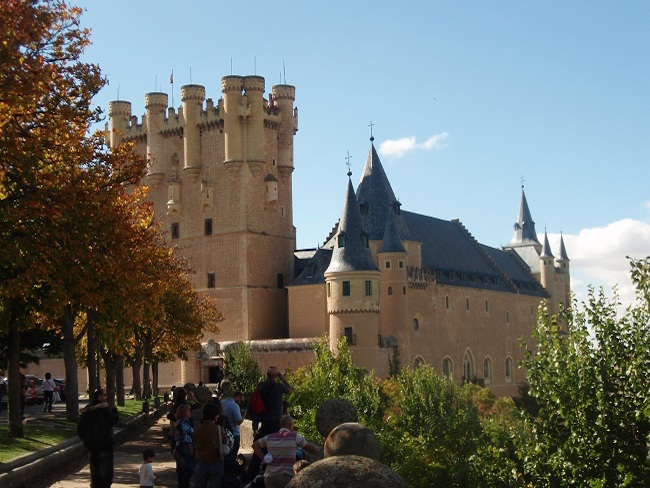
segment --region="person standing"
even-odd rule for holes
[[[155,476],[153,472],[152,463],[155,456],[155,452],[151,449],[148,449],[143,452],[143,463],[139,469],[140,484],[140,488],[153,488],[155,483]]]
[[[308,442],[304,438],[294,431],[294,426],[293,419],[288,415],[283,415],[280,420],[280,430],[277,432],[257,440],[253,444],[253,448],[256,459],[268,461],[264,476],[265,488],[284,488],[289,482],[294,475],[294,465],[296,461],[296,452],[299,447],[311,453],[317,453],[320,448]],[[269,452],[265,455],[262,449],[266,449]]]
[[[90,453],[90,460],[91,488],[108,488],[112,485],[113,471],[113,448],[114,444],[113,427],[119,420],[117,409],[108,405],[106,390],[99,388],[93,394],[93,401],[82,410],[77,430],[79,436]]]
[[[194,428],[191,422],[192,415],[191,410],[189,405],[185,404],[178,407],[176,411],[176,422],[174,426],[174,448],[173,453],[176,460],[176,467],[178,486],[180,488],[189,488],[192,475],[193,475],[196,461],[195,459]]]
[[[4,373],[1,369],[0,372],[0,412],[2,412],[4,400],[6,396],[8,400],[8,386],[6,376],[5,378]]]
[[[275,366],[270,366],[267,371],[267,379],[260,384],[260,392],[265,404],[266,409],[261,418],[262,424],[258,434],[258,438],[280,431],[280,419],[283,414],[283,395],[291,393],[292,389],[284,377]]]
[[[48,371],[45,375],[45,379],[42,383],[41,387],[43,392],[44,400],[44,405],[43,412],[49,411],[47,412],[51,413],[52,409],[54,392],[57,389],[56,384],[51,378],[51,375]]]
[[[210,402],[203,407],[203,418],[200,424],[195,428],[196,454],[196,469],[195,488],[220,488],[222,479],[224,472],[224,459],[220,453],[220,445],[226,443],[226,434],[223,428],[216,423],[221,414],[221,404]]]
[[[234,440],[232,448],[226,458],[236,459],[239,450],[241,437],[240,426],[243,422],[243,418],[240,406],[243,401],[243,394],[240,390],[232,394],[232,387],[231,383],[224,380],[222,383],[222,389],[227,396],[221,400],[222,415],[228,419],[231,427]]]

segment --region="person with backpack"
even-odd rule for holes
[[[79,436],[90,453],[90,460],[91,488],[108,488],[112,485],[113,473],[113,448],[114,444],[113,427],[119,420],[117,409],[108,404],[105,389],[96,389],[93,395],[93,401],[82,410],[77,430]]]
[[[176,422],[173,428],[174,438],[172,454],[176,461],[176,467],[178,486],[180,488],[190,488],[190,481],[195,469],[196,461],[195,457],[194,428],[191,422],[192,414],[189,404],[185,404],[178,407],[176,411]]]
[[[41,387],[43,392],[44,400],[44,405],[43,412],[47,412],[51,413],[54,400],[54,392],[58,390],[55,382],[51,377],[51,373],[47,372],[45,375],[45,380],[42,382]]]

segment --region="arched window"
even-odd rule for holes
[[[418,331],[419,329],[419,322],[417,318],[414,318],[413,321],[413,327],[414,331]]]
[[[491,359],[485,357],[483,366],[484,384],[486,385],[490,385],[492,381],[492,366]]]
[[[450,307],[450,303],[449,296],[446,296],[445,299],[445,305],[446,309],[449,309]]]
[[[389,286],[388,289],[388,294],[389,296],[393,294],[393,291],[392,286]]]
[[[444,377],[450,379],[452,376],[453,367],[451,359],[447,357],[446,356],[443,360],[442,368],[443,374]]]
[[[464,363],[463,370],[463,383],[467,383],[472,381],[475,377],[475,372],[473,356],[468,349],[465,353],[463,363]]]
[[[413,360],[413,369],[416,369],[423,365],[424,365],[424,360],[422,357],[418,356]]]
[[[507,357],[505,363],[505,379],[506,383],[511,383],[513,380],[513,376],[512,359],[509,357]]]

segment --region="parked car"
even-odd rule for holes
[[[34,375],[25,375],[25,380],[27,391],[25,403],[28,405],[37,404],[42,404],[44,401],[44,395],[41,386],[43,380]]]
[[[65,385],[66,387],[65,380],[63,379],[59,379],[55,378],[54,380],[59,390],[59,394],[61,398],[61,402],[66,400],[66,392]]]

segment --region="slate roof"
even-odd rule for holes
[[[331,262],[326,272],[363,271],[378,271],[368,245],[368,235],[363,228],[359,206],[351,181],[349,180],[344,204],[333,249]]]
[[[558,260],[570,261],[568,257],[563,238],[562,234],[561,236],[560,245],[560,256]]]
[[[448,221],[401,210],[375,149],[372,143],[356,195],[349,181],[344,208],[339,224],[334,226],[323,248],[319,249],[303,268],[296,267],[297,276],[292,285],[324,283],[324,271],[343,271],[353,269],[377,269],[367,248],[361,252],[357,247],[349,249],[337,247],[337,236],[339,228],[347,232],[358,227],[365,230],[371,240],[383,240],[381,252],[404,252],[403,240],[422,242],[422,268],[435,275],[438,283],[443,284],[546,297],[547,293],[531,274],[531,269],[517,253],[511,250],[496,249],[478,243],[459,221]],[[524,244],[538,257],[532,244],[536,243],[540,248],[523,190],[519,214],[520,232],[515,231],[514,239],[520,236]],[[358,243],[357,237],[353,237],[354,245]]]
[[[513,247],[533,245],[535,244],[541,248],[535,229],[535,224],[533,220],[528,206],[523,187],[522,190],[520,204],[517,220],[514,225],[514,232],[511,242],[505,247]]]

